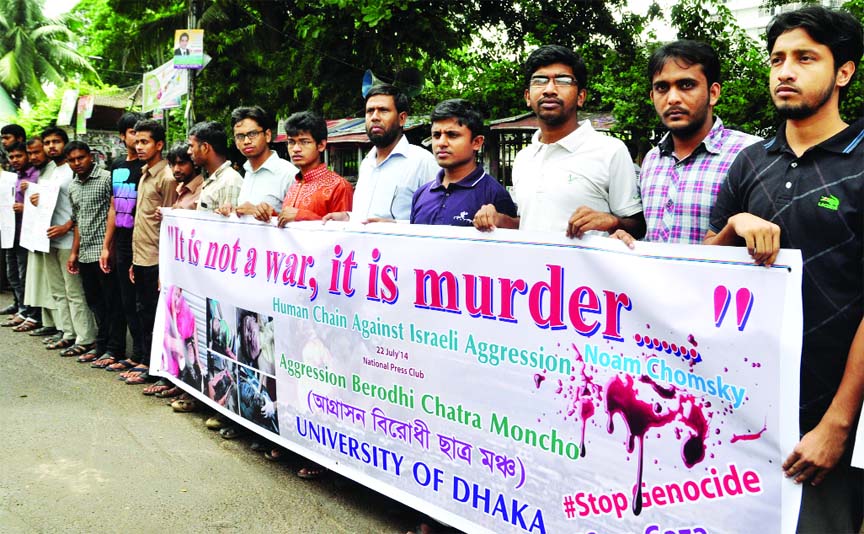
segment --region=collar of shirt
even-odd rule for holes
[[[309,185],[329,173],[329,170],[324,162],[321,162],[320,164],[306,173],[298,172],[295,176],[295,182],[302,182]]]
[[[410,144],[403,132],[399,140],[385,160],[378,164],[377,161],[377,147],[373,147],[367,155],[368,158],[374,166],[381,166],[388,162],[392,158],[396,156],[403,157],[407,157],[407,151]]]
[[[566,136],[553,143],[543,143],[540,139],[541,131],[538,129],[532,137],[531,146],[533,150],[533,155],[536,155],[544,146],[557,145],[572,153],[577,149],[584,136],[588,135],[594,131],[593,127],[588,119],[580,121],[577,128]]]
[[[725,129],[721,119],[717,117],[709,132],[700,144],[691,154],[695,154],[703,149],[712,154],[720,154],[722,151]],[[667,157],[674,157],[674,143],[670,132],[667,132],[663,137],[658,145],[661,155]]]
[[[184,191],[194,192],[198,190],[201,186],[204,180],[203,175],[199,174],[187,183],[178,183],[176,190],[177,194],[182,196],[184,193]]]
[[[224,170],[232,164],[230,160],[226,160],[225,162],[212,173],[208,173],[202,169],[202,175],[204,178],[204,183],[206,184],[219,178]]]
[[[82,184],[85,183],[98,174],[100,174],[99,172],[100,166],[94,163],[93,167],[88,175],[86,180],[81,180],[80,176],[75,172],[74,179],[75,181]]]
[[[856,121],[843,130],[832,137],[808,149],[805,154],[818,147],[826,151],[838,154],[850,154],[864,139],[864,117]],[[763,145],[768,153],[778,153],[782,151],[786,151],[794,154],[788,144],[785,133],[786,124],[785,122],[780,125],[774,138],[768,141]]]
[[[252,166],[248,160],[245,162],[243,166],[247,173],[256,173],[261,171],[265,169],[269,170],[271,173],[278,174],[276,168],[277,160],[281,159],[275,151],[271,150],[271,154],[257,170],[252,170]]]
[[[466,189],[474,188],[485,175],[485,171],[483,167],[478,165],[474,170],[459,181],[450,183],[448,187],[456,187]],[[442,169],[436,177],[434,185],[429,190],[441,190],[446,188],[443,186],[444,170]]]
[[[39,177],[39,169],[31,165],[18,173],[19,180],[23,180],[27,181],[36,182]]]
[[[166,159],[162,159],[152,167],[145,165],[142,169],[142,178],[147,175],[154,176],[160,173],[164,167],[166,167],[168,163]]]

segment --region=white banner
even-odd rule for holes
[[[19,242],[21,246],[31,251],[37,251],[46,253],[50,251],[50,240],[47,236],[47,231],[50,226],[53,213],[59,194],[59,183],[55,181],[45,181],[37,183],[30,183],[25,194],[21,233]],[[39,194],[38,206],[33,205],[29,198],[35,194]]]
[[[2,171],[0,174],[0,248],[5,249],[10,249],[14,247],[15,227],[15,216],[13,206],[15,199],[15,195],[17,184],[17,174],[12,172]]]
[[[462,228],[382,224],[366,226],[298,222],[287,229],[172,210],[163,219],[160,256],[162,295],[154,338],[152,364],[155,374],[170,375],[186,390],[252,430],[338,472],[455,527],[471,532],[643,533],[794,532],[800,489],[783,477],[780,465],[797,440],[798,373],[801,325],[801,254],[783,250],[774,268],[755,267],[743,249],[639,244],[639,255],[606,238],[575,239],[499,229],[489,235]]]

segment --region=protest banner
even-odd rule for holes
[[[782,251],[775,267],[755,267],[743,249],[640,244],[638,254],[615,240],[593,237],[577,240],[535,233],[500,230],[485,235],[472,229],[393,224],[294,223],[285,230],[253,221],[165,210],[160,243],[161,298],[154,334],[151,369],[251,430],[375,490],[468,532],[645,533],[794,532],[800,490],[781,475],[782,460],[796,443],[801,316],[801,260],[798,251]]]
[[[52,216],[57,202],[60,189],[59,183],[52,181],[44,181],[30,184],[24,197],[21,230],[19,242],[21,246],[31,251],[47,253],[50,251],[50,240],[47,235],[48,229],[51,225]],[[38,206],[34,206],[29,199],[36,194],[40,195]]]

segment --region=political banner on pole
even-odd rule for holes
[[[154,69],[143,74],[142,105],[142,112],[146,113],[156,110],[175,108],[180,106],[181,97],[188,93],[188,70],[174,70],[173,61],[169,61]]]
[[[359,225],[296,223],[285,229],[251,221],[165,210],[160,243],[161,296],[154,333],[151,369],[242,425],[349,478],[467,532],[695,532],[794,532],[800,489],[783,477],[780,464],[797,441],[798,370],[801,326],[801,258],[797,251],[782,251],[774,268],[755,267],[742,249],[665,245],[641,246],[638,255],[616,241],[600,238],[575,239],[502,229],[485,235],[471,229],[393,224]]]

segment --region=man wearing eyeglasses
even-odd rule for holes
[[[300,168],[283,201],[283,207],[278,219],[278,224],[281,228],[291,221],[320,220],[329,213],[350,211],[352,207],[353,188],[343,177],[328,169],[325,163],[320,160],[327,144],[327,130],[326,121],[320,116],[310,111],[302,111],[289,116],[285,124],[289,154],[293,163]]]
[[[475,215],[474,226],[486,232],[496,227],[563,233],[570,237],[581,237],[587,232],[604,235],[622,229],[635,236],[643,236],[645,227],[636,174],[626,146],[619,140],[596,132],[587,120],[578,122],[577,110],[585,102],[587,74],[584,62],[572,51],[559,45],[545,45],[530,54],[525,66],[528,87],[525,91],[526,104],[535,112],[540,126],[530,145],[519,152],[514,162],[512,195],[518,207],[518,217],[512,217],[498,212],[492,204],[483,206]]]
[[[269,146],[272,139],[272,121],[262,107],[239,107],[232,111],[231,120],[236,146],[247,159],[244,168],[246,172],[237,202],[236,213],[241,216],[249,215],[260,221],[268,222],[281,211],[283,199],[291,181],[298,171],[296,167],[287,161],[280,158]],[[232,207],[226,204],[216,211],[227,216]]]
[[[432,154],[427,150],[409,143],[402,131],[408,116],[409,99],[393,85],[381,84],[372,87],[366,96],[365,115],[366,132],[374,147],[361,162],[358,180],[353,201],[353,212],[335,212],[325,216],[323,221],[357,219],[362,221],[384,219],[409,221],[414,191],[437,176],[439,168]]]

